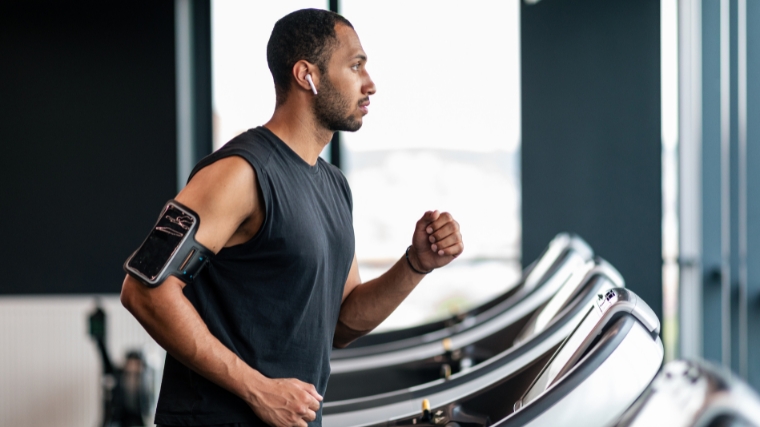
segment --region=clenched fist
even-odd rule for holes
[[[286,379],[266,379],[264,385],[258,388],[249,404],[258,417],[268,424],[275,427],[306,427],[308,422],[316,419],[316,413],[320,408],[322,397],[317,392],[314,386],[293,378]]]
[[[412,240],[412,247],[409,254],[414,267],[419,270],[426,272],[446,265],[461,254],[464,248],[459,225],[448,212],[427,211],[416,224]]]

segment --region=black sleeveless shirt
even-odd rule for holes
[[[265,219],[258,233],[246,243],[222,249],[192,284],[184,287],[184,293],[194,306],[214,336],[243,360],[269,378],[295,378],[314,385],[322,396],[325,392],[330,370],[329,360],[344,287],[354,255],[354,236],[352,222],[352,199],[347,181],[339,170],[320,158],[314,166],[309,165],[268,129],[259,126],[240,135],[198,163],[190,176],[219,159],[239,155],[255,169],[264,205]],[[240,423],[255,426],[264,425],[243,400],[190,370],[171,356],[167,355],[156,417],[156,424],[188,426]],[[321,411],[311,426],[321,426]]]

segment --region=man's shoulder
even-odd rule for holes
[[[266,133],[261,131],[260,128],[253,128],[238,135],[225,144],[216,151],[203,158],[195,167],[190,177],[202,169],[211,165],[223,159],[231,157],[240,157],[246,161],[257,173],[264,173],[263,169],[268,162],[272,152],[272,144]]]
[[[268,157],[272,151],[273,143],[271,136],[267,133],[263,127],[259,127],[253,128],[241,133],[222,146],[218,151],[224,153],[235,151],[244,151],[252,154],[258,157]]]

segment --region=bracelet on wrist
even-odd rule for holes
[[[419,274],[424,275],[428,274],[434,270],[430,270],[426,272],[421,271],[415,268],[411,262],[409,256],[409,251],[412,247],[412,245],[410,245],[406,250],[406,260],[409,266],[414,272]]]

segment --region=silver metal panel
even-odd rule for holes
[[[665,353],[659,337],[653,338],[647,329],[640,323],[636,323],[613,353],[584,381],[569,394],[525,426],[532,427],[580,426],[589,427],[603,427],[615,421],[636,399],[645,389],[660,368]],[[504,426],[509,425],[507,417]],[[552,393],[550,388],[546,393]]]
[[[721,395],[713,397],[697,421],[693,425],[693,427],[709,427],[718,416],[723,415],[728,415],[733,417],[755,427],[760,426],[760,400],[757,395],[749,387],[742,383],[734,383],[732,393],[725,393]]]
[[[593,252],[586,242],[576,236],[572,236],[566,233],[559,233],[549,244],[546,253],[541,257],[526,278],[523,288],[529,291],[535,288],[545,280],[550,270],[555,263],[562,258],[562,252],[572,251],[577,253],[582,259],[591,260],[593,256]]]
[[[570,371],[574,370],[583,356],[605,329],[609,327],[622,313],[631,314],[649,331],[650,335],[656,335],[660,328],[659,320],[649,306],[634,293],[623,288],[616,288],[604,292],[600,292],[579,326],[555,354],[519,401],[515,405],[516,409],[528,404],[543,394]]]
[[[613,287],[624,287],[624,281],[622,277],[616,269],[604,260],[600,259],[598,260],[590,261],[574,271],[572,276],[568,280],[547,303],[545,306],[535,313],[515,340],[515,345],[529,339],[543,330],[555,319],[560,312],[583,288],[596,275],[603,277],[603,280],[609,280]]]
[[[192,30],[192,5],[190,0],[175,0],[175,45],[176,77],[177,135],[177,188],[179,192],[184,187],[192,169],[192,147],[194,138],[192,125],[194,102],[192,89],[193,85],[192,50],[193,45]]]
[[[667,364],[641,397],[623,416],[615,427],[647,427],[653,425],[666,425],[670,427],[685,427],[708,426],[720,416],[729,416],[751,425],[760,426],[760,397],[743,383],[732,379],[730,373],[702,361],[677,360]]]

